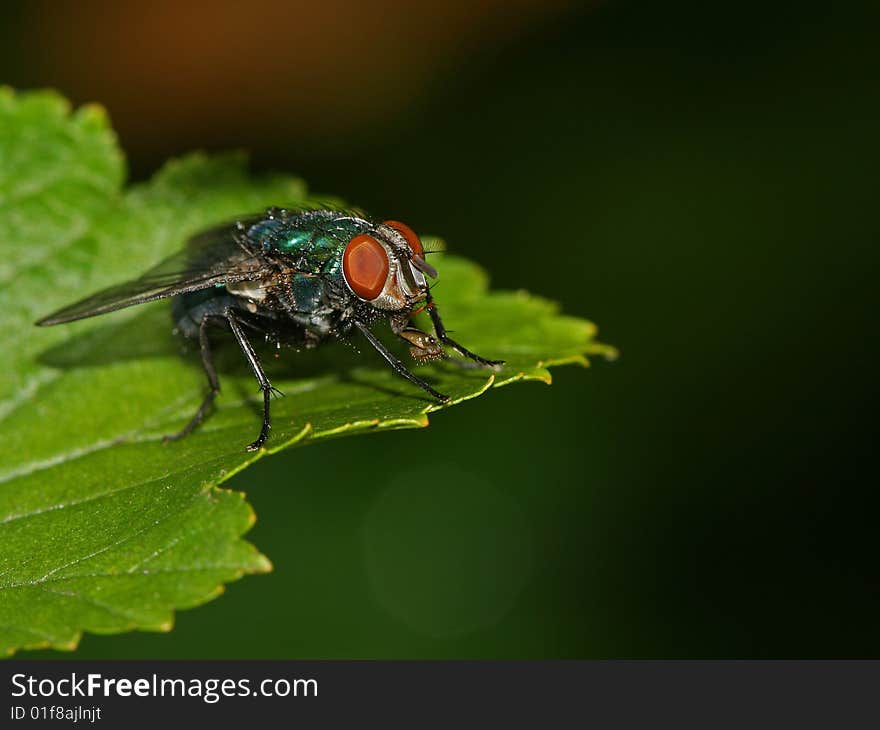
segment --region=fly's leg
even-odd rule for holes
[[[261,430],[257,439],[247,447],[247,451],[255,451],[260,449],[267,439],[271,428],[270,411],[270,399],[273,392],[281,394],[273,388],[264,371],[257,355],[244,333],[239,322],[230,308],[225,311],[225,317],[243,353],[249,364],[263,394],[263,421]]]
[[[431,335],[412,326],[407,320],[399,321],[392,319],[391,324],[392,331],[401,339],[410,345],[409,350],[411,355],[416,361],[423,362],[448,358],[437,340]]]
[[[406,367],[395,355],[391,353],[383,343],[370,331],[368,327],[359,321],[354,321],[355,325],[374,348],[389,364],[396,373],[424,390],[437,399],[442,402],[446,402],[450,400],[449,396],[440,393],[433,388],[426,382],[409,371]]]
[[[429,290],[426,297],[426,307],[433,323],[437,338],[443,343],[451,347],[460,355],[473,361],[481,366],[488,367],[497,368],[503,365],[505,361],[497,360],[488,360],[470,351],[448,336],[447,332]]]
[[[392,329],[398,337],[410,345],[410,355],[418,362],[428,362],[436,360],[442,360],[452,364],[461,369],[477,369],[485,367],[482,363],[469,360],[460,360],[449,357],[444,351],[442,346],[435,337],[414,327],[405,320],[401,322],[391,321]]]
[[[218,319],[218,316],[204,315],[201,320],[199,328],[199,334],[200,350],[203,367],[209,383],[210,388],[195,414],[184,428],[176,433],[165,436],[163,440],[167,442],[179,440],[190,434],[204,419],[206,413],[213,403],[220,390],[219,380],[214,367],[207,328],[211,319]]]

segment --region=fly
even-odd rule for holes
[[[426,260],[422,241],[410,227],[398,221],[375,222],[358,211],[269,208],[264,215],[213,228],[191,238],[183,249],[136,279],[98,292],[36,322],[41,326],[61,324],[160,299],[173,298],[172,313],[178,330],[187,338],[198,340],[209,389],[195,414],[183,429],[165,439],[177,440],[191,433],[204,419],[221,389],[213,363],[209,328],[230,330],[255,376],[263,396],[263,422],[258,438],[246,448],[251,452],[262,448],[271,429],[270,398],[275,391],[250,340],[256,335],[277,346],[315,347],[323,342],[357,332],[369,342],[395,372],[443,403],[450,399],[410,371],[372,332],[373,324],[386,319],[395,335],[408,343],[411,356],[418,362],[445,358],[444,344],[479,366],[498,367],[504,361],[486,360],[449,338],[425,278],[437,278],[437,272]],[[434,335],[413,327],[411,317],[425,309],[433,322]]]

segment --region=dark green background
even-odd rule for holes
[[[250,537],[275,563],[275,573],[230,585],[226,596],[196,610],[180,612],[173,633],[84,638],[78,657],[877,657],[880,651],[875,489],[877,192],[879,111],[876,3],[614,3],[548,24],[502,50],[478,51],[422,101],[355,140],[306,148],[287,138],[245,140],[259,167],[296,171],[314,186],[446,238],[455,250],[484,264],[500,288],[522,287],[561,301],[566,311],[592,319],[623,354],[617,363],[556,370],[554,386],[518,385],[433,417],[431,429],[338,440],[289,452],[257,464],[229,484],[246,492],[259,517]],[[58,85],[32,70],[7,44],[4,80],[17,86]],[[135,178],[149,175],[162,158],[143,154],[130,160]],[[183,151],[183,141],[170,139],[162,156]]]

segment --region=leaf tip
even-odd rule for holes
[[[110,134],[114,145],[116,140],[116,135],[112,128],[108,111],[103,105],[95,102],[90,102],[79,107],[73,115],[73,119],[81,125],[81,128],[91,129]],[[121,156],[122,154],[120,150],[115,151]]]
[[[255,550],[256,554],[253,572],[261,574],[269,573],[274,570],[274,566],[268,557]]]
[[[387,418],[378,422],[376,426],[380,429],[394,430],[404,428],[424,428],[430,425],[428,417],[425,413],[419,413],[412,417],[396,418]]]
[[[614,346],[597,343],[595,353],[596,354],[604,357],[606,361],[611,362],[615,361],[619,358],[620,354],[619,350]]]
[[[250,504],[246,500],[246,495],[242,492],[237,492],[240,496],[242,502],[247,508],[247,514],[245,522],[245,531],[249,531],[256,523],[257,519],[256,513]]]
[[[46,641],[42,642],[38,645],[31,645],[22,648],[30,650],[35,649],[51,649],[68,652],[76,651],[82,639],[82,633],[77,633],[68,640],[54,641]]]

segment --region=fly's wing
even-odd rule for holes
[[[235,227],[228,224],[198,234],[189,240],[184,250],[166,259],[138,278],[100,291],[87,298],[63,308],[38,321],[36,325],[45,326],[60,324],[103,314],[134,305],[208,288],[220,284],[259,279],[269,272],[267,265],[241,247],[234,237]],[[245,226],[253,221],[245,221]]]

